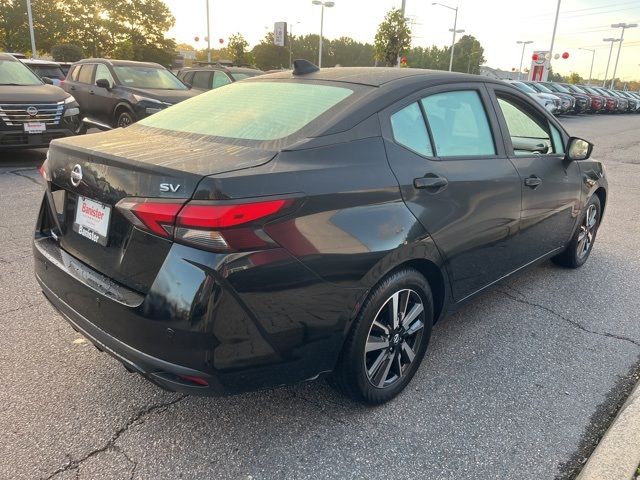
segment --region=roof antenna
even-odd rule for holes
[[[303,75],[312,73],[320,70],[318,66],[304,59],[298,59],[293,61],[293,75]]]

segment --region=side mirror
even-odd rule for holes
[[[96,81],[96,86],[107,89],[107,90],[111,90],[112,87],[110,82],[106,79],[101,78]]]
[[[588,159],[591,155],[593,148],[593,144],[585,140],[575,137],[570,137],[566,150],[567,154],[567,159],[574,161],[583,160]]]
[[[52,85],[54,84],[53,80],[51,78],[44,76],[46,77],[42,77],[42,80],[45,84]]]

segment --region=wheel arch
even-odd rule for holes
[[[599,199],[601,206],[601,210],[600,217],[602,218],[604,214],[607,199],[607,195],[606,190],[602,185],[595,190],[594,195],[596,195]]]
[[[117,124],[118,117],[121,112],[125,110],[129,111],[132,115],[134,115],[134,111],[132,107],[126,102],[119,102],[114,109],[113,115],[113,119],[114,125],[118,125]]]

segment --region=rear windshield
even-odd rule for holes
[[[349,88],[306,83],[280,82],[238,82],[194,97],[146,118],[138,123],[143,125],[172,131],[235,139],[262,141],[270,141],[284,138],[300,130],[322,114],[351,95],[354,91]]]
[[[65,77],[65,75],[60,67],[55,66],[43,65],[38,65],[32,64],[28,67],[41,78],[46,77],[53,79],[58,79],[63,80]]]

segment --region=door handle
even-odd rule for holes
[[[415,178],[413,182],[415,189],[437,189],[442,188],[448,185],[447,179],[442,177],[436,176],[432,174],[423,177]]]
[[[533,176],[526,178],[524,181],[525,186],[527,186],[533,189],[537,188],[538,186],[542,184],[542,179],[534,175]]]

